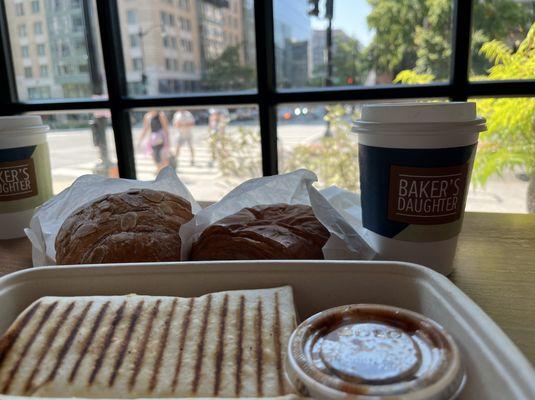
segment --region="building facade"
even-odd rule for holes
[[[118,2],[121,21],[121,32],[129,92],[133,95],[183,92],[194,91],[198,85],[201,77],[200,72],[200,56],[198,28],[198,20],[196,16],[196,3],[192,0],[172,0],[153,2],[142,0],[121,0]]]
[[[254,65],[255,61],[253,0],[117,0],[121,24],[121,33],[129,93],[133,95],[194,92],[208,89],[201,84],[207,61],[216,60],[228,46],[236,46],[239,51],[239,63]],[[18,91],[21,99],[44,99],[48,98],[89,97],[102,94],[105,90],[100,41],[94,0],[10,0],[5,2]]]
[[[277,85],[284,87],[290,87],[305,86],[309,78],[310,73],[309,58],[311,31],[311,23],[308,14],[308,3],[304,0],[293,0],[284,2],[278,1],[274,3],[274,30],[276,67],[277,77]]]
[[[60,91],[54,81],[54,75],[46,13],[45,12],[45,0],[33,0],[29,2],[20,0],[5,2],[7,17],[9,22],[9,31],[14,63],[14,67],[19,95],[22,100],[49,98]]]

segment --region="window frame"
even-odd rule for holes
[[[78,111],[88,111],[96,109],[110,109],[120,177],[135,179],[136,173],[130,118],[129,113],[132,109],[164,107],[189,107],[229,105],[251,105],[258,106],[263,176],[278,174],[277,133],[277,106],[286,103],[314,103],[421,98],[447,98],[453,101],[464,101],[472,97],[535,97],[535,80],[485,81],[469,82],[469,60],[472,25],[472,8],[475,0],[453,0],[452,56],[449,82],[418,85],[383,85],[371,87],[342,87],[279,89],[276,84],[274,40],[273,0],[254,0],[254,9],[257,82],[256,90],[233,92],[199,93],[180,95],[136,96],[128,94],[120,28],[118,1],[96,0],[97,10],[108,94],[108,99],[59,99],[22,101],[18,98],[6,15],[5,0],[0,0],[0,80],[8,83],[0,86],[0,115]]]

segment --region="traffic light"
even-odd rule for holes
[[[308,15],[317,17],[318,15],[319,17],[319,0],[308,0],[309,5],[310,9],[309,7]]]
[[[334,0],[326,0],[325,17],[327,19],[332,19],[333,17],[333,6]]]

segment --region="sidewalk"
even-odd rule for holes
[[[70,185],[78,176],[94,173],[94,168],[98,159],[98,149],[93,145],[89,129],[51,132],[48,136],[51,158],[54,192],[58,193]],[[210,166],[211,156],[207,138],[207,126],[196,126],[194,133],[195,155],[195,165],[191,167],[189,148],[182,147],[177,169],[179,177],[189,189],[195,198],[202,201],[216,201],[245,179],[240,179],[223,176],[217,165]],[[528,183],[520,180],[512,174],[505,174],[503,178],[495,177],[490,180],[485,188],[470,189],[467,204],[467,210],[474,211],[526,213],[526,196]],[[279,148],[286,153],[298,144],[309,142],[323,134],[324,125],[310,125],[291,124],[279,126]],[[156,167],[151,157],[136,149],[135,156],[137,178],[143,180],[153,180],[156,174]],[[112,157],[112,162],[116,162],[113,136],[111,130],[107,133],[108,139],[109,153]],[[134,140],[139,136],[140,128],[134,128]],[[174,153],[176,139],[172,139],[172,148]],[[235,127],[230,125],[229,132]]]

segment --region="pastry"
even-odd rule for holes
[[[106,195],[77,210],[65,220],[58,233],[55,243],[57,264],[117,263],[122,262],[159,262],[180,260],[181,241],[178,233],[181,225],[192,219],[191,204],[183,198],[167,192],[144,189],[135,189],[125,192]]]
[[[193,244],[190,255],[190,260],[245,260],[268,259],[323,259],[322,249],[329,237],[329,232],[316,218],[311,207],[304,205],[274,204],[272,205],[261,205],[249,208],[245,208],[216,222],[203,231],[198,240]]]

